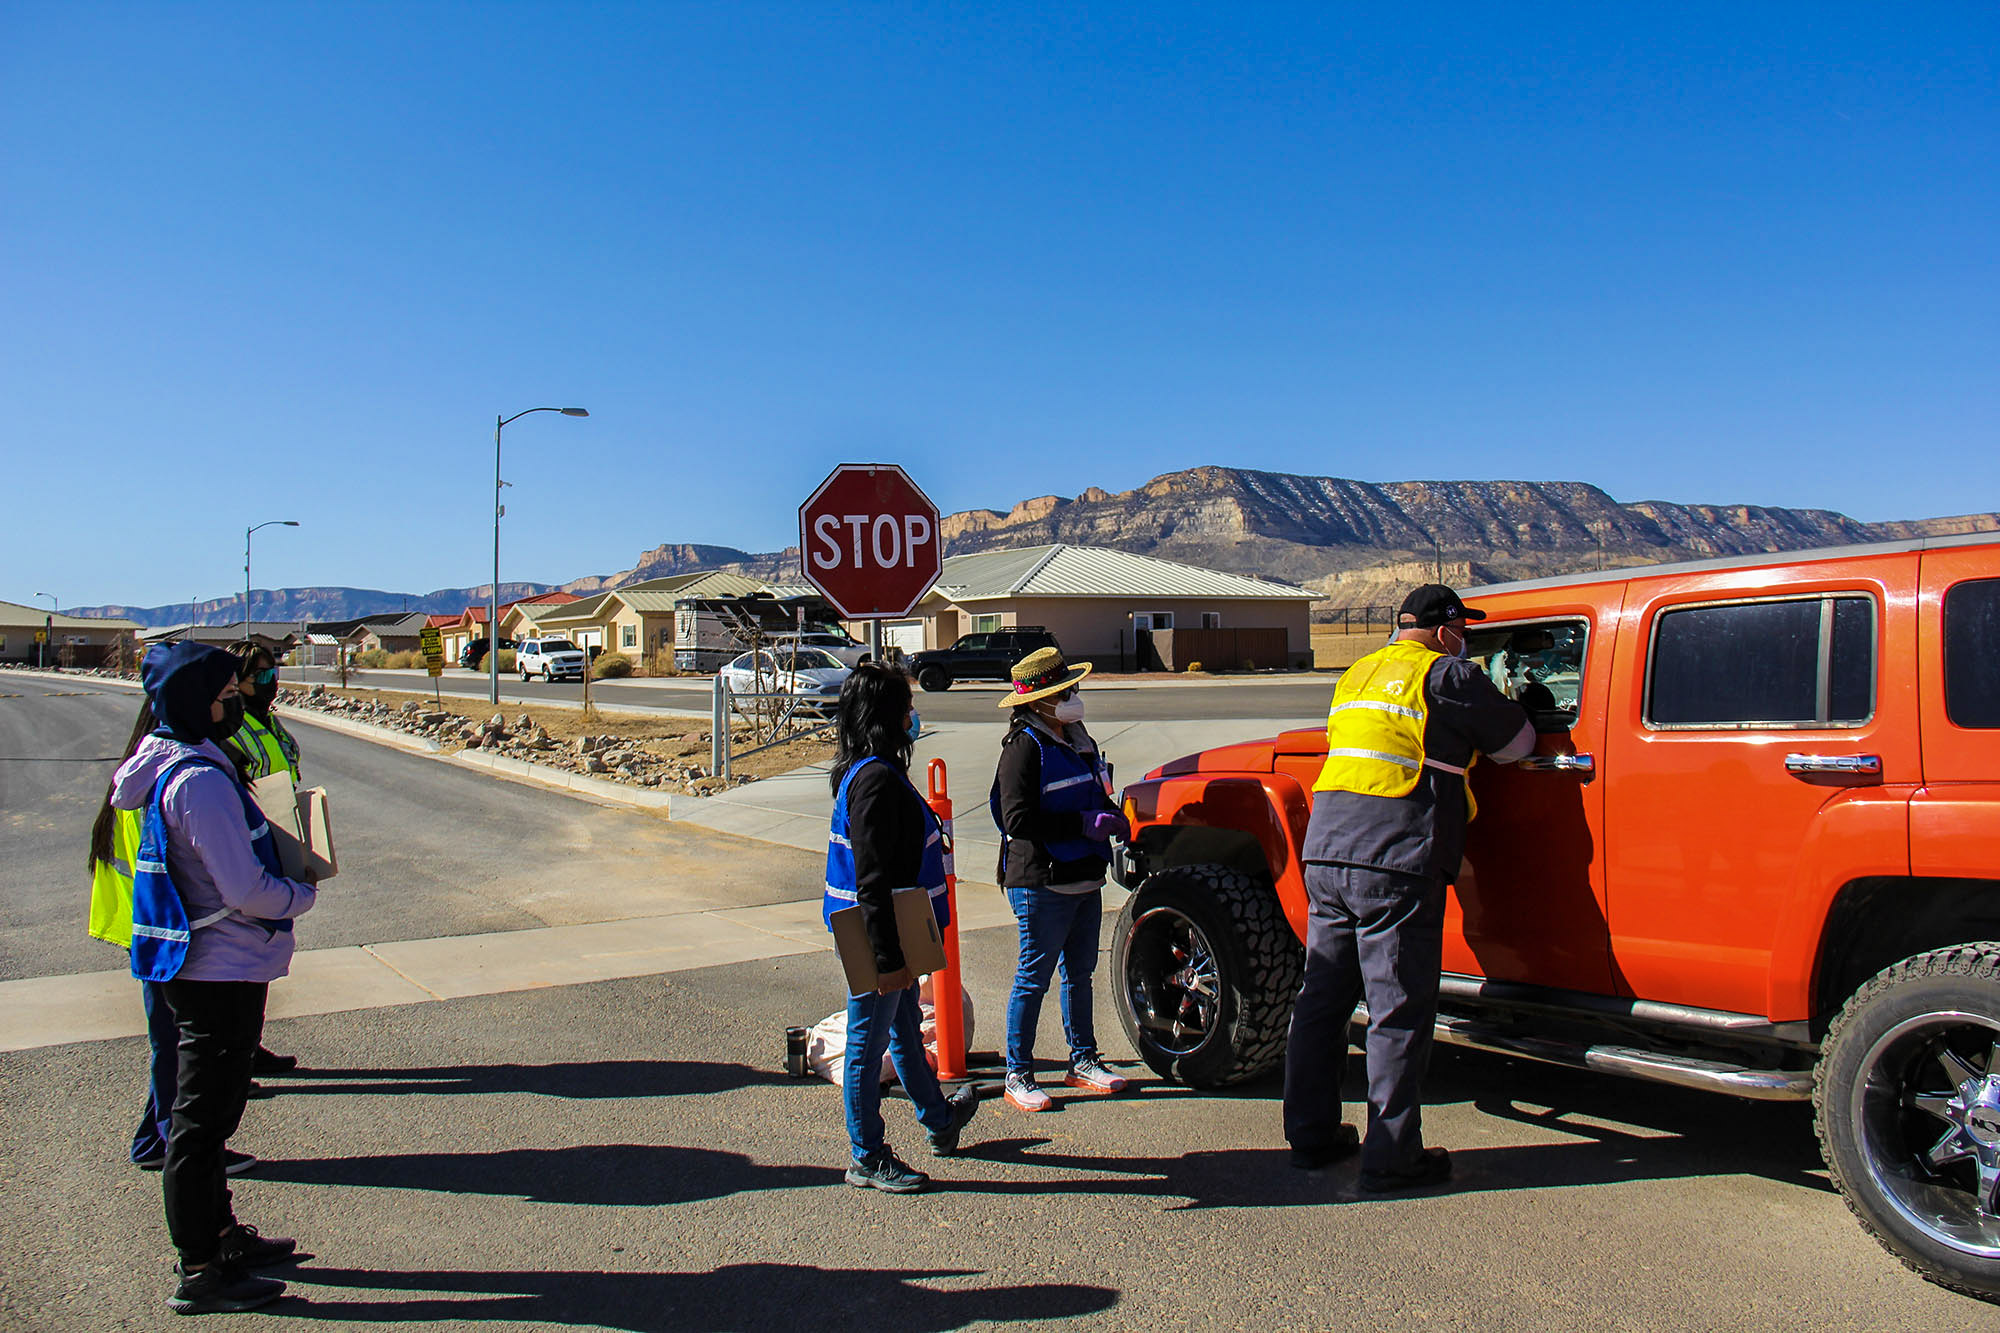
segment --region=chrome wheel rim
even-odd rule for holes
[[[1877,1039],[1863,1058],[1852,1109],[1867,1170],[1877,1189],[1902,1219],[1937,1243],[1975,1259],[2000,1259],[2000,1022],[1985,1016],[1949,1011],[1915,1016],[1894,1026]]]
[[[1128,939],[1126,984],[1133,1014],[1141,1034],[1165,1055],[1184,1056],[1202,1048],[1214,1033],[1220,1010],[1221,988],[1220,968],[1213,946],[1198,925],[1182,912],[1170,907],[1156,907],[1135,918]]]

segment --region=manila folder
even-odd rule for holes
[[[322,879],[332,876],[335,870],[323,788],[297,789],[289,772],[283,770],[251,781],[250,793],[265,818],[286,877],[300,880],[308,869],[316,871]]]
[[[919,887],[895,891],[892,898],[896,927],[906,964],[913,977],[941,971],[946,962],[942,937],[927,891]],[[851,995],[875,992],[880,980],[860,907],[841,908],[830,916],[836,952],[843,966]]]

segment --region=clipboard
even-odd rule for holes
[[[913,978],[943,970],[946,961],[942,936],[928,892],[920,887],[896,890],[892,897],[895,922],[906,965]],[[836,952],[846,974],[850,996],[876,992],[880,980],[861,908],[857,905],[835,911],[830,919]]]
[[[280,771],[255,780],[248,785],[253,799],[264,815],[286,877],[300,880],[309,869],[322,881],[337,874],[325,789],[316,787],[297,789],[289,772]]]

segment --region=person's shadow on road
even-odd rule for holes
[[[1070,1318],[1108,1310],[1120,1300],[1114,1288],[1067,1283],[936,1289],[919,1283],[984,1276],[975,1269],[834,1269],[805,1265],[752,1263],[699,1272],[512,1271],[491,1272],[312,1269],[298,1272],[296,1293],[306,1284],[365,1292],[461,1293],[457,1299],[428,1296],[390,1300],[287,1300],[270,1311],[295,1318],[354,1323],[455,1323],[467,1321],[589,1326],[645,1333],[792,1327],[938,1333],[976,1323],[1007,1323]]]
[[[608,1060],[546,1064],[492,1064],[394,1068],[314,1068],[267,1080],[265,1087],[289,1094],[430,1095],[525,1093],[575,1099],[592,1099],[708,1095],[757,1086],[797,1083],[784,1072],[719,1061]]]
[[[382,1154],[363,1157],[261,1161],[259,1178],[301,1184],[415,1189],[466,1195],[511,1196],[538,1203],[626,1206],[671,1205],[759,1191],[830,1185],[842,1180],[842,1168],[799,1165],[759,1165],[743,1154],[706,1148],[665,1145],[611,1144],[505,1150],[494,1152]]]

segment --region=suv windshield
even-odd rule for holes
[[[567,640],[562,639],[544,640],[540,646],[540,650],[543,654],[560,651],[577,651],[574,644]]]

